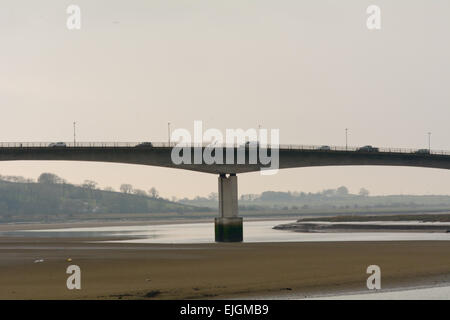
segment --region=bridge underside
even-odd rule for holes
[[[10,148],[0,148],[0,161],[28,160],[59,161],[80,161],[122,163],[163,167],[181,169],[216,174],[245,173],[259,171],[263,168],[268,168],[272,164],[262,165],[259,161],[255,165],[249,162],[248,149],[243,163],[237,163],[237,148],[231,148],[234,155],[231,165],[227,163],[219,164],[205,164],[201,158],[202,163],[194,163],[194,154],[199,148],[192,148],[192,163],[174,164],[171,157],[172,148],[166,147],[143,148],[129,147],[80,147],[60,148],[38,147],[12,147]],[[280,169],[317,166],[353,166],[360,165],[383,166],[407,166],[446,169],[450,169],[450,155],[385,152],[325,151],[321,150],[288,149],[276,149],[278,154],[279,162],[278,166]],[[268,154],[272,153],[270,148]]]
[[[245,151],[244,163],[237,162],[237,152],[239,148],[230,148],[234,155],[230,164],[223,164],[217,163],[211,164],[203,163],[203,159],[198,163],[192,163],[174,164],[171,157],[172,147],[151,147],[147,148],[125,147],[85,147],[52,148],[48,147],[6,147],[0,148],[0,161],[31,160],[83,161],[121,163],[155,166],[188,170],[207,173],[218,174],[219,202],[219,216],[215,220],[215,240],[219,242],[239,242],[243,240],[243,223],[242,218],[238,216],[238,204],[237,173],[253,172],[270,167],[272,163],[263,166],[260,161],[250,163],[249,149]],[[407,166],[446,169],[450,169],[450,155],[442,154],[429,154],[394,152],[364,152],[328,150],[290,149],[269,149],[264,151],[269,155],[277,156],[279,160],[277,167],[281,169],[301,167],[320,166],[353,166],[360,165],[383,166]],[[195,153],[203,154],[204,148],[192,148],[190,159],[195,159]]]

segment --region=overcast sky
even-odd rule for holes
[[[0,141],[69,141],[73,139],[72,123],[76,120],[78,141],[167,141],[167,121],[175,128],[193,129],[193,120],[203,120],[205,128],[279,128],[281,143],[325,145],[345,145],[345,127],[349,128],[349,144],[357,146],[369,144],[376,146],[424,148],[428,146],[427,132],[432,131],[432,149],[450,149],[450,43],[450,2],[446,0],[421,1],[407,0],[386,1],[374,0],[333,1],[241,0],[213,1],[207,0],[113,1],[63,0],[43,1],[2,0],[0,12]],[[239,193],[258,193],[265,190],[315,191],[345,185],[354,193],[364,186],[374,194],[450,194],[450,170],[384,167],[325,167],[281,170],[276,176],[262,176],[258,173],[239,175]],[[53,172],[76,184],[88,179],[116,188],[126,182],[145,190],[156,187],[163,196],[191,197],[217,191],[217,176],[163,168],[118,164],[63,162],[1,162],[0,174],[36,177],[42,172]],[[81,30],[67,30],[67,8],[71,3],[81,7]],[[381,7],[381,30],[367,30],[367,6],[375,4]]]

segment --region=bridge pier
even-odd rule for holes
[[[227,177],[224,173],[219,175],[218,182],[219,212],[219,217],[215,218],[215,242],[243,242],[243,218],[238,216],[238,201],[237,178],[236,174],[231,174]]]

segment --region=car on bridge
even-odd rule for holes
[[[320,150],[325,151],[329,151],[331,150],[330,146],[324,145],[321,146],[317,149]]]
[[[430,154],[430,150],[428,149],[420,149],[414,152],[417,154]]]
[[[366,146],[361,147],[356,150],[358,152],[379,152],[379,148],[374,147],[370,145],[366,145]]]
[[[47,146],[50,147],[67,147],[66,143],[62,142],[57,142],[55,143],[51,143]]]
[[[153,144],[150,142],[143,142],[138,144],[134,147],[149,147],[149,148],[153,147]]]

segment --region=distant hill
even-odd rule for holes
[[[32,220],[42,215],[49,219],[53,216],[76,218],[78,215],[83,217],[91,215],[100,216],[104,214],[123,214],[126,218],[127,214],[140,213],[180,213],[209,212],[209,209],[178,203],[144,194],[138,194],[99,190],[88,184],[84,187],[66,183],[63,179],[55,181],[35,182],[15,182],[0,180],[0,222]]]
[[[369,191],[363,188],[356,194],[351,194],[346,187],[342,186],[336,189],[328,189],[315,193],[307,192],[294,192],[266,191],[260,194],[244,194],[240,196],[239,203],[239,208],[240,212],[248,212],[266,210],[270,210],[273,212],[299,213],[304,214],[337,213],[341,213],[392,212],[437,212],[450,211],[450,195],[396,195],[374,196],[369,195]],[[217,198],[217,194],[213,193],[206,197],[197,197],[193,199],[180,199],[179,203],[212,208],[216,209],[218,205]]]
[[[218,208],[218,193],[212,193],[207,197],[184,198],[177,201],[171,201],[159,197],[156,189],[152,188],[148,192],[134,188],[128,184],[123,184],[120,188],[121,192],[117,192],[110,188],[99,190],[96,182],[87,180],[81,185],[74,185],[51,173],[42,173],[37,181],[16,176],[0,176],[0,223],[17,222],[57,222],[87,220],[113,220],[186,219],[211,218],[217,216]],[[338,215],[436,213],[450,212],[450,195],[402,195],[370,196],[369,191],[363,188],[356,194],[351,194],[345,186],[335,189],[327,189],[316,193],[267,191],[260,194],[242,194],[239,200],[239,216],[256,218]]]

